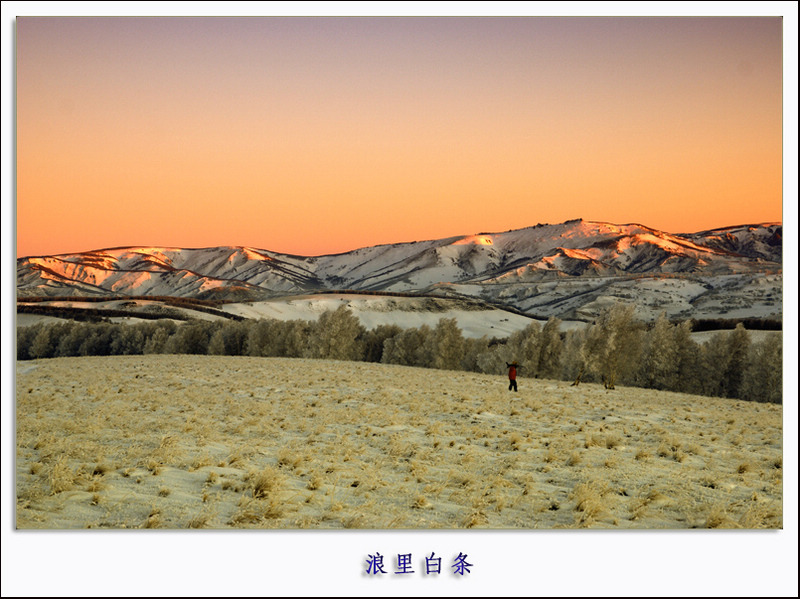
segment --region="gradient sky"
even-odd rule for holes
[[[183,246],[244,245],[302,255],[335,253],[370,245],[512,229],[579,218],[622,223],[635,222],[673,232],[693,232],[720,226],[782,220],[782,20],[776,17],[710,18],[277,18],[148,18],[18,17],[16,21],[17,199],[17,256],[71,252],[127,245]]]

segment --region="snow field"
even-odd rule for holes
[[[508,393],[506,377],[368,363],[239,357],[151,356],[64,358],[17,363],[17,528],[190,528],[535,529],[572,528],[647,529],[708,527],[778,528],[782,526],[782,406],[629,388],[608,391],[597,385],[521,379],[519,394]]]

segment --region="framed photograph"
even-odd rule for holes
[[[298,2],[285,14],[255,15],[263,7],[247,2],[227,14],[117,14],[113,4],[85,5],[86,14],[61,15],[65,7],[25,5],[3,22],[13,27],[13,159],[14,285],[13,396],[8,398],[11,537],[26,553],[47,534],[53,554],[74,543],[94,552],[110,538],[131,559],[179,559],[184,572],[212,554],[216,564],[239,555],[247,580],[210,582],[202,566],[176,594],[200,586],[218,594],[336,594],[345,584],[352,594],[487,594],[530,573],[558,572],[563,582],[537,591],[546,595],[607,593],[638,596],[662,592],[651,583],[654,568],[686,555],[686,577],[663,583],[667,593],[713,591],[698,557],[710,554],[735,571],[742,556],[768,562],[796,532],[796,472],[795,393],[787,397],[786,352],[796,352],[796,199],[787,194],[787,125],[796,115],[796,82],[786,81],[786,55],[796,56],[796,5],[769,2],[762,14],[642,14],[578,15],[563,2],[556,14],[474,14],[384,14],[369,5],[312,15]],[[288,583],[260,589],[257,571]],[[575,581],[569,564],[595,576]],[[642,541],[670,551],[638,550]]]

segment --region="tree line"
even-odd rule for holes
[[[609,389],[622,385],[774,403],[782,403],[782,336],[776,332],[755,343],[741,323],[731,331],[718,332],[702,345],[691,339],[692,322],[672,323],[663,315],[650,325],[635,319],[633,305],[617,304],[603,311],[593,323],[584,328],[562,332],[560,319],[551,318],[544,324],[535,321],[504,339],[465,338],[455,319],[441,318],[434,327],[401,328],[395,325],[380,325],[368,331],[346,305],[322,314],[317,321],[264,319],[243,321],[190,321],[179,325],[170,321],[131,324],[66,322],[17,328],[17,360],[70,356],[128,355],[139,354],[198,354],[330,359],[372,362],[493,374],[504,373],[506,362],[520,362],[519,376],[604,384]]]

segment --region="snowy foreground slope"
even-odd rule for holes
[[[600,528],[615,529],[714,528],[782,528],[782,406],[629,388],[606,391],[601,386],[522,378],[516,395],[507,391],[505,377],[367,363],[238,357],[152,356],[57,358],[16,363],[16,526],[21,529],[122,528],[432,529],[473,528],[506,529]]]
[[[313,292],[345,290],[379,293],[412,293],[477,298],[506,305],[540,318],[585,319],[611,300],[630,298],[649,316],[665,310],[675,317],[779,317],[782,294],[782,225],[770,224],[735,227],[678,236],[635,224],[623,225],[576,220],[556,225],[542,225],[501,233],[486,233],[435,240],[376,246],[335,255],[310,257],[294,256],[255,248],[223,247],[201,249],[130,247],[63,255],[19,258],[17,265],[17,287],[19,297],[66,296],[162,296],[247,301],[258,301]]]

